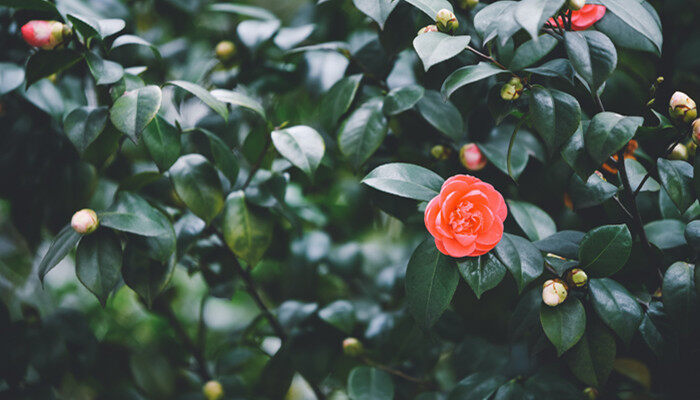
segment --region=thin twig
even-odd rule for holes
[[[491,62],[500,68],[504,70],[505,70],[509,69],[507,68],[492,57],[482,53],[470,46],[467,46],[467,50],[468,50],[473,53],[480,57],[481,57]]]
[[[651,173],[649,170],[645,175],[640,183],[632,195],[636,198],[645,183],[648,179],[650,177]],[[670,147],[668,147],[665,153],[665,157],[667,157],[679,143],[683,140],[684,136],[680,136]]]
[[[430,386],[429,381],[411,376],[399,370],[394,369],[390,367],[372,360],[366,356],[361,356],[361,360],[370,366],[377,368],[408,381],[416,383],[423,386]]]

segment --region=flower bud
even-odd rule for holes
[[[88,209],[82,209],[74,214],[71,220],[71,225],[73,229],[77,232],[81,234],[89,234],[95,231],[99,225],[99,220],[94,210]]]
[[[513,77],[510,81],[503,86],[500,93],[502,99],[508,101],[517,100],[521,95],[523,91],[524,87],[521,81],[518,77]]]
[[[424,33],[431,32],[438,32],[438,29],[436,25],[432,24],[433,25],[428,25],[420,29],[417,34],[420,35]]]
[[[352,357],[357,357],[363,354],[364,348],[361,342],[357,339],[353,337],[350,337],[343,340],[343,351],[345,355]]]
[[[71,28],[57,21],[53,21],[33,20],[24,25],[21,29],[24,40],[30,45],[32,46],[41,48],[45,50],[52,50],[61,44],[73,34]]]
[[[430,152],[432,156],[433,157],[438,160],[446,160],[450,157],[452,153],[452,149],[446,146],[442,145],[436,145],[432,147]]]
[[[236,47],[234,43],[230,41],[226,40],[218,43],[215,49],[216,56],[220,61],[225,62],[231,60],[235,56],[236,52]]]
[[[566,277],[566,281],[569,286],[573,287],[580,288],[584,287],[587,283],[588,278],[586,273],[581,269],[577,268],[573,268],[567,272]]]
[[[548,280],[543,284],[542,298],[544,303],[551,307],[556,306],[564,302],[567,296],[568,292],[566,284],[562,281],[558,279]]]
[[[436,20],[436,25],[439,31],[450,34],[455,32],[459,25],[458,21],[454,13],[447,9],[442,9],[437,13]]]
[[[581,9],[585,6],[586,2],[585,0],[568,0],[567,2],[567,6],[570,10],[575,11],[577,11]]]
[[[607,180],[601,171],[595,169],[594,174],[603,181],[607,182]]]
[[[693,142],[697,145],[698,144],[700,144],[700,119],[697,119],[693,121],[692,126],[692,134],[691,132]]]
[[[697,118],[697,114],[696,103],[688,96],[685,93],[677,91],[672,95],[669,105],[669,113],[671,117],[677,120],[689,123]]]
[[[223,388],[220,382],[215,380],[211,380],[206,382],[202,390],[206,400],[219,400],[223,398],[224,394]]]
[[[668,158],[672,160],[687,160],[688,158],[688,150],[686,146],[682,143],[678,143],[678,144],[674,146],[671,153]]]
[[[465,168],[470,171],[477,171],[482,169],[487,165],[487,160],[484,156],[481,151],[476,144],[472,143],[464,145],[460,150],[460,161]]]
[[[473,9],[479,4],[479,0],[460,0],[460,5],[462,9],[469,10]]]
[[[599,397],[599,393],[595,388],[591,387],[588,387],[583,390],[583,394],[587,397],[585,398],[591,400],[595,400]]]

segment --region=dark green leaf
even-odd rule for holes
[[[554,222],[548,214],[536,206],[530,203],[511,200],[507,201],[511,214],[523,231],[531,241],[535,241],[543,239],[556,233],[556,226]]]
[[[320,164],[325,152],[325,144],[323,139],[317,131],[307,126],[296,126],[274,131],[271,134],[273,143],[278,152],[294,165],[311,177]]]
[[[403,163],[393,163],[382,165],[376,168],[367,175],[362,181],[365,184],[378,190],[399,196],[424,201],[429,201],[439,194],[444,179],[430,170],[416,165]]]
[[[432,126],[450,138],[457,142],[463,140],[465,135],[462,117],[458,109],[450,102],[443,99],[439,92],[430,90],[426,90],[424,96],[417,104],[418,113]]]
[[[657,164],[661,183],[666,192],[681,213],[683,213],[694,203],[696,198],[693,194],[693,168],[689,163],[679,160],[667,160],[659,157]]]
[[[119,192],[115,202],[108,210],[97,214],[101,225],[126,232],[134,233],[139,235],[156,237],[166,235],[172,230],[172,227],[162,213],[153,207],[145,200],[140,196],[127,192]]]
[[[457,384],[448,395],[448,400],[478,400],[489,399],[494,392],[504,383],[506,379],[500,375],[484,372],[478,372],[468,376],[457,383]]]
[[[76,275],[83,285],[95,295],[104,307],[110,292],[121,281],[122,250],[120,240],[113,231],[108,229],[100,229],[81,240],[76,252]]]
[[[621,149],[633,138],[637,129],[644,121],[642,117],[627,117],[611,112],[603,112],[595,115],[588,127],[584,136],[585,147],[594,162],[598,165],[605,163],[609,157]]]
[[[388,93],[384,100],[384,105],[383,109],[384,113],[390,116],[396,115],[408,110],[418,103],[424,95],[425,91],[423,87],[418,85],[408,85],[395,89]]]
[[[501,73],[506,73],[506,71],[499,68],[490,63],[484,62],[480,62],[480,63],[463,67],[456,70],[444,80],[441,90],[442,94],[445,98],[448,98],[458,89],[469,84],[476,82]]]
[[[181,157],[176,161],[170,169],[170,177],[175,190],[179,197],[195,215],[201,218],[208,224],[220,213],[224,206],[224,195],[222,185],[218,175],[216,171],[206,158],[198,154],[189,154]]]
[[[400,0],[353,0],[353,3],[358,9],[378,23],[380,29],[383,29],[386,21],[391,13],[398,4]]]
[[[362,74],[351,75],[336,82],[324,96],[321,104],[319,113],[321,118],[325,123],[325,126],[331,127],[335,127],[340,118],[348,111],[356,95],[362,79]]]
[[[625,164],[628,177],[632,190],[635,191],[639,186],[646,175],[647,172],[643,165],[634,159],[625,159]],[[639,190],[644,191],[657,191],[661,189],[657,181],[650,177],[645,180],[644,186]]]
[[[122,277],[126,285],[136,292],[146,303],[150,307],[157,296],[165,289],[173,274],[175,262],[161,262],[151,259],[147,251],[140,244],[128,242],[124,251],[123,258]]]
[[[53,74],[59,73],[71,67],[82,59],[83,55],[75,50],[67,49],[59,49],[57,50],[41,50],[32,55],[29,59],[26,66],[26,86],[27,88],[36,82]]]
[[[605,326],[599,323],[591,323],[580,340],[571,350],[567,352],[565,357],[566,361],[574,375],[580,380],[586,384],[595,387],[601,387],[605,384],[612,369],[616,354],[616,345],[614,337]]]
[[[217,98],[204,88],[194,83],[178,80],[180,81],[169,81],[167,84],[179,87],[189,92],[198,98],[218,114],[222,116],[226,121],[228,118],[228,110],[225,103]]]
[[[264,109],[260,102],[243,93],[229,90],[217,89],[212,91],[211,92],[212,96],[221,101],[236,106],[244,107],[253,111],[260,115],[265,121],[267,117]]]
[[[226,176],[232,186],[234,186],[237,180],[240,168],[237,157],[223,140],[210,131],[200,128],[199,131],[206,135],[209,139],[210,147],[216,167]]]
[[[105,60],[93,52],[86,52],[86,60],[92,74],[96,81],[97,85],[105,85],[112,84],[120,80],[124,74],[124,70],[121,65],[113,61]]]
[[[418,55],[422,61],[425,71],[434,65],[454,57],[466,49],[470,41],[470,36],[453,36],[440,32],[427,32],[417,36],[413,41],[413,45]]]
[[[329,304],[318,312],[319,317],[331,325],[337,328],[346,334],[351,334],[355,325],[355,313],[353,304],[346,300],[338,300]]]
[[[547,89],[536,85],[531,91],[531,96],[530,109],[532,125],[547,146],[550,154],[552,154],[564,144],[568,141],[571,136],[575,133],[580,125],[581,117],[581,109],[576,99],[572,96],[566,93],[553,89]]]
[[[132,35],[121,35],[114,40],[111,48],[112,50],[116,48],[128,45],[137,45],[146,47],[150,48],[154,55],[155,55],[156,59],[161,60],[161,55],[159,51],[156,46],[138,36]]]
[[[683,262],[676,262],[669,267],[666,272],[663,279],[662,290],[663,296],[662,298],[664,309],[674,323],[676,327],[681,335],[687,335],[696,322],[698,307],[697,301],[696,282],[698,282],[698,276],[693,265]]]
[[[383,371],[371,367],[361,366],[353,369],[348,376],[348,394],[351,400],[392,400],[394,397],[394,386],[390,375]]]
[[[685,230],[686,226],[684,222],[674,219],[666,219],[651,222],[645,225],[644,228],[649,241],[660,249],[664,250],[682,246],[687,244],[685,237]]]
[[[572,175],[569,186],[569,191],[573,204],[575,210],[591,207],[599,205],[612,198],[618,192],[618,188],[605,180],[596,174],[592,174],[585,183],[576,175]]]
[[[180,131],[160,116],[156,116],[143,132],[143,141],[151,157],[161,171],[167,170],[179,157],[181,152]]]
[[[82,154],[88,147],[102,132],[105,128],[108,116],[108,109],[105,107],[79,107],[70,112],[66,117],[64,121],[64,129],[66,134],[78,151]]]
[[[520,292],[531,282],[540,276],[544,269],[544,260],[539,250],[529,241],[518,236],[505,234],[495,249],[496,254],[501,263],[511,272],[518,286]]]
[[[255,210],[246,204],[245,195],[241,190],[230,194],[226,200],[222,228],[226,243],[236,256],[246,261],[250,267],[254,267],[260,260],[272,241],[272,224],[268,217],[263,214],[262,210]]]
[[[575,345],[583,335],[586,327],[586,314],[584,308],[579,299],[570,296],[565,302],[555,307],[542,306],[540,312],[540,321],[546,335],[550,341],[555,347],[559,356]]]
[[[120,131],[126,134],[135,142],[136,142],[140,134],[156,115],[161,106],[162,92],[158,86],[152,85],[126,92],[115,101],[110,111],[110,118],[114,126]]]
[[[534,40],[538,40],[538,35],[541,28],[549,18],[556,14],[566,0],[523,0],[517,3],[514,13],[515,19],[530,35]]]
[[[45,0],[0,0],[0,6],[29,10],[44,11],[55,12],[58,16],[58,12],[55,5]]]
[[[585,31],[581,32],[566,32],[565,37],[565,41],[568,57],[572,64],[574,69],[588,86],[591,92],[595,93],[613,72],[617,64],[617,53],[613,44],[605,34],[594,31]]]
[[[620,225],[607,225],[596,228],[588,232],[581,242],[579,250],[579,255],[580,267],[586,271],[590,277],[603,277],[611,275],[618,271],[625,263],[629,257],[631,251],[632,241],[630,232],[626,225],[622,224]]]
[[[476,257],[469,257],[459,260],[457,264],[459,268],[459,272],[475,293],[478,299],[485,292],[497,286],[501,281],[505,275],[506,269],[504,265],[499,261],[493,253],[488,253],[484,255]]]
[[[550,77],[559,77],[573,83],[574,71],[570,61],[567,59],[554,59],[545,63],[538,67],[525,68],[524,71],[539,75]]]
[[[46,274],[58,264],[75,246],[81,239],[82,235],[78,233],[69,225],[67,225],[56,235],[47,252],[43,257],[38,268],[39,276],[42,282]]]
[[[696,250],[700,250],[700,220],[689,222],[684,231],[684,235],[687,242],[690,245]]]
[[[643,1],[621,0],[601,0],[600,2],[607,7],[607,11],[611,12],[629,26],[647,38],[654,44],[657,54],[661,54],[663,39],[660,22],[652,7],[647,7]]]
[[[517,48],[510,64],[510,69],[514,71],[519,71],[536,63],[553,50],[558,43],[557,39],[549,35],[540,35],[538,40],[532,39],[524,43]]]
[[[596,312],[605,323],[609,327],[628,345],[641,322],[643,312],[636,300],[622,285],[611,279],[607,278],[601,279],[590,279],[588,283],[593,306]]]
[[[556,254],[556,255],[570,259],[574,259],[578,257],[578,251],[579,245],[584,236],[583,232],[567,230],[560,231],[546,238],[533,243],[540,251]]]
[[[406,1],[422,11],[433,21],[436,17],[438,12],[442,9],[447,9],[453,11],[452,5],[446,0],[406,0]]]
[[[370,100],[362,105],[349,116],[343,124],[340,130],[338,138],[338,145],[341,151],[349,160],[353,167],[358,168],[367,161],[372,154],[377,150],[382,143],[387,133],[388,128],[387,121],[382,111],[382,100],[376,98]]]
[[[3,62],[0,65],[0,96],[1,96],[14,90],[21,86],[25,78],[25,73],[23,68],[15,64]]]
[[[582,180],[587,180],[594,172],[598,166],[591,158],[585,148],[584,139],[584,131],[583,126],[580,125],[571,137],[566,145],[562,148],[561,153],[563,159],[574,171]]]
[[[209,10],[216,12],[223,12],[235,14],[253,18],[263,20],[272,20],[277,19],[275,15],[269,11],[263,8],[243,4],[223,3],[218,3],[209,5]]]
[[[497,36],[499,37],[501,46],[503,46],[521,27],[516,20],[514,15],[518,2],[512,1],[497,1],[481,9],[474,17],[474,27],[483,39],[483,43],[487,43]]]

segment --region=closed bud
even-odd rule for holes
[[[442,9],[437,13],[436,20],[436,25],[439,31],[450,34],[455,32],[459,25],[458,21],[454,13],[447,9]]]
[[[671,154],[669,155],[669,159],[674,160],[682,160],[684,161],[688,159],[688,150],[686,146],[682,143],[677,143],[672,150]]]
[[[433,157],[438,160],[446,160],[450,157],[452,153],[452,149],[443,145],[436,145],[432,147],[430,152]]]
[[[671,117],[679,121],[689,123],[697,118],[697,114],[696,103],[688,96],[685,93],[677,91],[672,95],[669,105],[669,113]]]
[[[691,132],[693,142],[697,145],[698,144],[700,144],[700,119],[697,119],[693,121],[692,126],[692,134]]]
[[[588,387],[583,390],[583,393],[588,400],[595,400],[599,397],[599,393],[596,388],[591,387]]]
[[[607,182],[607,180],[601,171],[597,170],[595,170],[594,173],[596,176],[602,180]]]
[[[698,145],[693,141],[689,141],[686,145],[686,147],[688,151],[688,159],[694,159],[696,155]]]
[[[542,293],[542,298],[544,303],[551,307],[554,307],[564,302],[568,294],[567,286],[564,282],[558,279],[554,279],[552,280],[548,280],[544,283]]]
[[[206,400],[219,400],[223,398],[224,394],[223,388],[220,382],[215,380],[211,380],[206,382],[202,389],[204,396]]]
[[[343,351],[345,355],[352,357],[357,357],[363,354],[364,348],[361,342],[357,339],[353,337],[350,337],[343,340]]]
[[[588,278],[586,273],[582,270],[578,268],[575,268],[568,271],[566,275],[566,281],[569,286],[573,287],[580,288],[584,287],[587,283]]]
[[[236,47],[234,43],[230,41],[226,40],[218,43],[215,50],[216,56],[220,61],[225,62],[231,60],[235,56],[236,52]]]
[[[29,45],[47,50],[52,50],[60,45],[73,34],[71,28],[57,21],[53,21],[33,20],[24,25],[21,29],[22,35],[24,39]]]
[[[82,209],[74,214],[71,220],[71,226],[77,233],[84,234],[89,234],[93,232],[98,228],[99,224],[99,220],[94,210],[88,209]]]
[[[476,144],[472,143],[463,145],[460,151],[460,161],[465,168],[470,171],[478,171],[484,168],[487,164],[487,160],[484,156],[481,151]]]
[[[523,91],[524,87],[521,81],[518,77],[514,77],[507,83],[502,86],[500,94],[502,99],[508,101],[517,100],[521,95]]]
[[[479,4],[479,0],[460,0],[460,5],[462,9],[469,10],[473,9]]]
[[[585,6],[586,2],[585,0],[568,0],[567,2],[567,6],[570,10],[577,11],[581,9]]]
[[[438,29],[436,25],[432,24],[433,25],[428,25],[420,29],[417,34],[420,35],[424,33],[431,32],[438,32]]]

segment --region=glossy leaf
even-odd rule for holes
[[[338,138],[338,145],[341,151],[355,168],[359,168],[379,147],[382,143],[387,133],[388,128],[387,121],[382,112],[382,101],[379,99],[372,99],[361,106],[348,117],[341,127]]]
[[[665,191],[681,213],[685,212],[695,201],[692,185],[693,179],[693,168],[689,163],[679,160],[667,160],[660,157],[657,161],[658,170],[661,183]]]
[[[110,111],[110,119],[114,126],[120,131],[126,134],[135,142],[136,142],[140,134],[156,115],[161,106],[162,96],[162,92],[158,86],[152,85],[126,92],[115,101]]]
[[[41,79],[45,78],[53,74],[57,74],[68,69],[80,61],[84,56],[80,53],[71,49],[59,49],[55,50],[41,50],[32,55],[27,62],[26,69],[26,87],[29,87]]]
[[[476,257],[467,257],[458,261],[457,264],[460,273],[464,279],[469,285],[475,293],[477,298],[480,298],[483,293],[497,286],[502,280],[505,275],[506,269],[504,265],[492,253],[488,253],[484,255]]]
[[[661,220],[653,221],[645,225],[644,228],[649,241],[660,249],[665,250],[682,246],[687,244],[685,237],[685,230],[686,226],[684,222],[674,219]]]
[[[586,324],[586,314],[583,306],[577,298],[570,296],[565,302],[555,307],[551,307],[543,305],[540,311],[540,321],[546,335],[550,341],[555,347],[559,356],[577,344],[585,332]]]
[[[277,130],[272,132],[272,141],[277,151],[294,165],[311,177],[320,164],[325,152],[325,144],[323,138],[317,131],[310,127],[306,126],[296,126]]]
[[[625,224],[619,225],[607,225],[596,228],[588,232],[582,240],[580,245],[579,254],[580,268],[584,269],[590,277],[603,277],[611,275],[618,271],[625,263],[629,257],[632,245],[632,238],[629,230]]]
[[[347,387],[350,400],[392,400],[394,397],[394,386],[391,377],[385,372],[375,368],[364,366],[359,366],[350,371],[348,378],[348,382]]]
[[[441,91],[444,97],[448,98],[458,89],[469,84],[503,73],[508,72],[497,67],[490,63],[484,62],[480,62],[480,63],[463,67],[456,70],[445,79],[442,86]]]
[[[400,0],[352,0],[355,7],[374,20],[379,26],[382,30],[386,21],[391,13],[398,4]]]
[[[531,241],[535,241],[543,239],[556,233],[556,226],[554,222],[548,214],[538,207],[530,203],[512,200],[508,200],[509,211],[520,227],[525,233]]]
[[[539,36],[538,40],[532,39],[522,44],[516,49],[512,60],[510,64],[510,69],[514,71],[519,71],[531,66],[539,61],[553,50],[559,42],[557,39],[549,35],[544,34]]]
[[[698,313],[698,298],[695,285],[696,279],[695,267],[693,265],[679,261],[671,265],[665,273],[662,286],[663,297],[662,298],[664,309],[674,323],[680,334],[684,336],[688,334],[690,330],[694,326]]]
[[[598,315],[602,320],[609,327],[628,345],[641,322],[643,312],[636,300],[627,290],[624,286],[613,280],[608,278],[601,279],[590,279],[588,283],[593,307]]]
[[[557,77],[562,78],[569,82],[573,83],[574,71],[572,64],[568,59],[562,59],[560,58],[551,60],[537,67],[524,68],[524,71],[539,75],[550,77]]]
[[[514,12],[515,19],[530,35],[535,40],[539,40],[538,34],[541,28],[549,18],[556,14],[566,0],[521,0],[518,4]]]
[[[532,125],[547,146],[551,155],[568,141],[570,137],[574,134],[580,125],[581,115],[581,110],[577,100],[572,96],[566,93],[553,89],[549,89],[535,85],[531,92],[531,109],[530,107]]]
[[[78,233],[69,225],[67,225],[58,233],[52,242],[47,252],[40,261],[38,269],[39,277],[42,282],[46,274],[58,264],[76,245],[81,239],[82,235]]]
[[[254,267],[260,260],[272,241],[272,223],[261,210],[254,210],[246,202],[244,193],[241,190],[230,194],[226,200],[224,212],[222,229],[226,243],[236,256],[243,259],[250,267]]]
[[[447,399],[450,400],[472,400],[489,399],[491,396],[506,380],[502,375],[484,372],[476,372],[459,381],[455,387],[450,392]]]
[[[464,127],[462,117],[458,109],[450,102],[443,99],[439,92],[430,90],[426,90],[424,96],[417,104],[417,108],[420,115],[432,126],[453,140],[457,142],[464,139]]]
[[[619,0],[600,0],[601,4],[607,7],[607,11],[612,12],[629,26],[650,40],[654,45],[658,54],[660,54],[662,49],[663,39],[659,17],[652,14],[653,10],[646,7],[642,1]]]
[[[121,280],[122,252],[121,244],[118,237],[111,229],[100,229],[82,239],[76,251],[76,275],[83,285],[95,295],[104,307],[110,293]]]
[[[421,100],[424,95],[425,91],[422,86],[414,85],[408,85],[395,89],[388,93],[384,100],[383,112],[390,116],[399,114],[412,108]]]
[[[20,87],[24,81],[25,77],[25,72],[23,68],[13,63],[0,62],[0,96],[8,93]]]
[[[438,12],[442,9],[447,9],[453,11],[452,5],[446,0],[406,0],[406,1],[422,11],[431,19],[435,19]]]
[[[529,241],[521,237],[509,234],[505,234],[495,249],[496,255],[500,261],[512,274],[518,286],[519,293],[531,282],[540,276],[544,269],[544,260],[539,250]]]
[[[326,126],[335,127],[340,118],[348,111],[356,96],[363,76],[359,73],[342,79],[335,83],[328,92],[324,95],[322,103],[320,105],[320,115]]]
[[[594,162],[600,165],[607,161],[609,157],[618,151],[633,138],[638,127],[642,125],[643,121],[643,117],[627,117],[611,112],[603,112],[598,114],[592,119],[584,136],[585,147]]]
[[[613,44],[607,36],[602,33],[594,31],[584,31],[582,32],[566,32],[565,37],[565,43],[568,57],[571,62],[574,69],[588,86],[591,93],[596,93],[601,86],[610,76],[615,69],[617,64],[617,53]]]
[[[354,307],[352,303],[346,300],[338,300],[329,304],[318,312],[318,317],[346,334],[351,334],[355,325],[356,320]]]
[[[206,158],[198,154],[188,154],[179,158],[169,170],[172,183],[175,190],[179,197],[195,215],[201,218],[208,224],[220,213],[224,206],[224,195],[221,182],[216,171]]]
[[[643,165],[634,159],[625,159],[625,164],[628,177],[632,190],[636,191],[642,181],[646,177],[647,172]],[[660,190],[660,185],[654,178],[648,177],[640,191],[650,191],[652,192]]]
[[[127,243],[124,251],[123,258],[122,277],[126,285],[137,293],[150,308],[153,302],[163,291],[166,287],[172,276],[175,264],[171,262],[165,263],[154,260],[149,257],[148,253],[141,245],[134,243]]]
[[[423,64],[425,71],[429,69],[434,65],[454,57],[466,49],[470,41],[470,36],[453,36],[440,32],[427,32],[415,37],[413,44],[414,47]]]
[[[79,107],[70,112],[66,117],[64,121],[64,130],[69,139],[80,153],[82,154],[95,139],[100,135],[105,128],[108,116],[108,109],[105,107]]]
[[[177,128],[169,123],[161,116],[157,116],[146,128],[142,135],[144,143],[151,157],[161,171],[169,169],[172,165],[180,156],[181,151],[180,132]]]
[[[113,61],[103,59],[103,58],[93,52],[86,52],[86,60],[90,70],[98,85],[106,85],[115,83],[123,77],[124,73],[124,68],[119,64]]]
[[[167,235],[172,229],[172,227],[162,213],[150,205],[146,200],[139,196],[128,192],[119,192],[113,205],[106,211],[98,213],[98,217],[101,225],[107,227],[126,232],[134,233],[138,235],[153,237]]]
[[[609,375],[612,370],[617,350],[614,336],[610,333],[606,327],[599,323],[591,323],[578,343],[566,353],[565,359],[574,375],[580,380],[586,384],[595,387],[602,387],[607,380]]]
[[[204,88],[196,84],[190,82],[178,80],[179,81],[171,81],[167,84],[176,86],[185,90],[192,94],[198,98],[218,114],[222,116],[226,121],[228,118],[228,110],[225,103],[217,98]]]
[[[361,182],[375,189],[399,196],[422,201],[429,201],[439,194],[444,179],[430,170],[416,165],[403,163],[393,163],[382,165],[376,168],[367,175]]]
[[[533,243],[533,245],[543,252],[552,253],[559,256],[571,259],[577,258],[579,245],[585,235],[583,232],[568,230],[562,230],[546,238]]]
[[[212,96],[225,103],[246,108],[255,112],[265,120],[267,119],[266,113],[261,103],[249,96],[243,93],[235,91],[220,89],[211,91]]]

